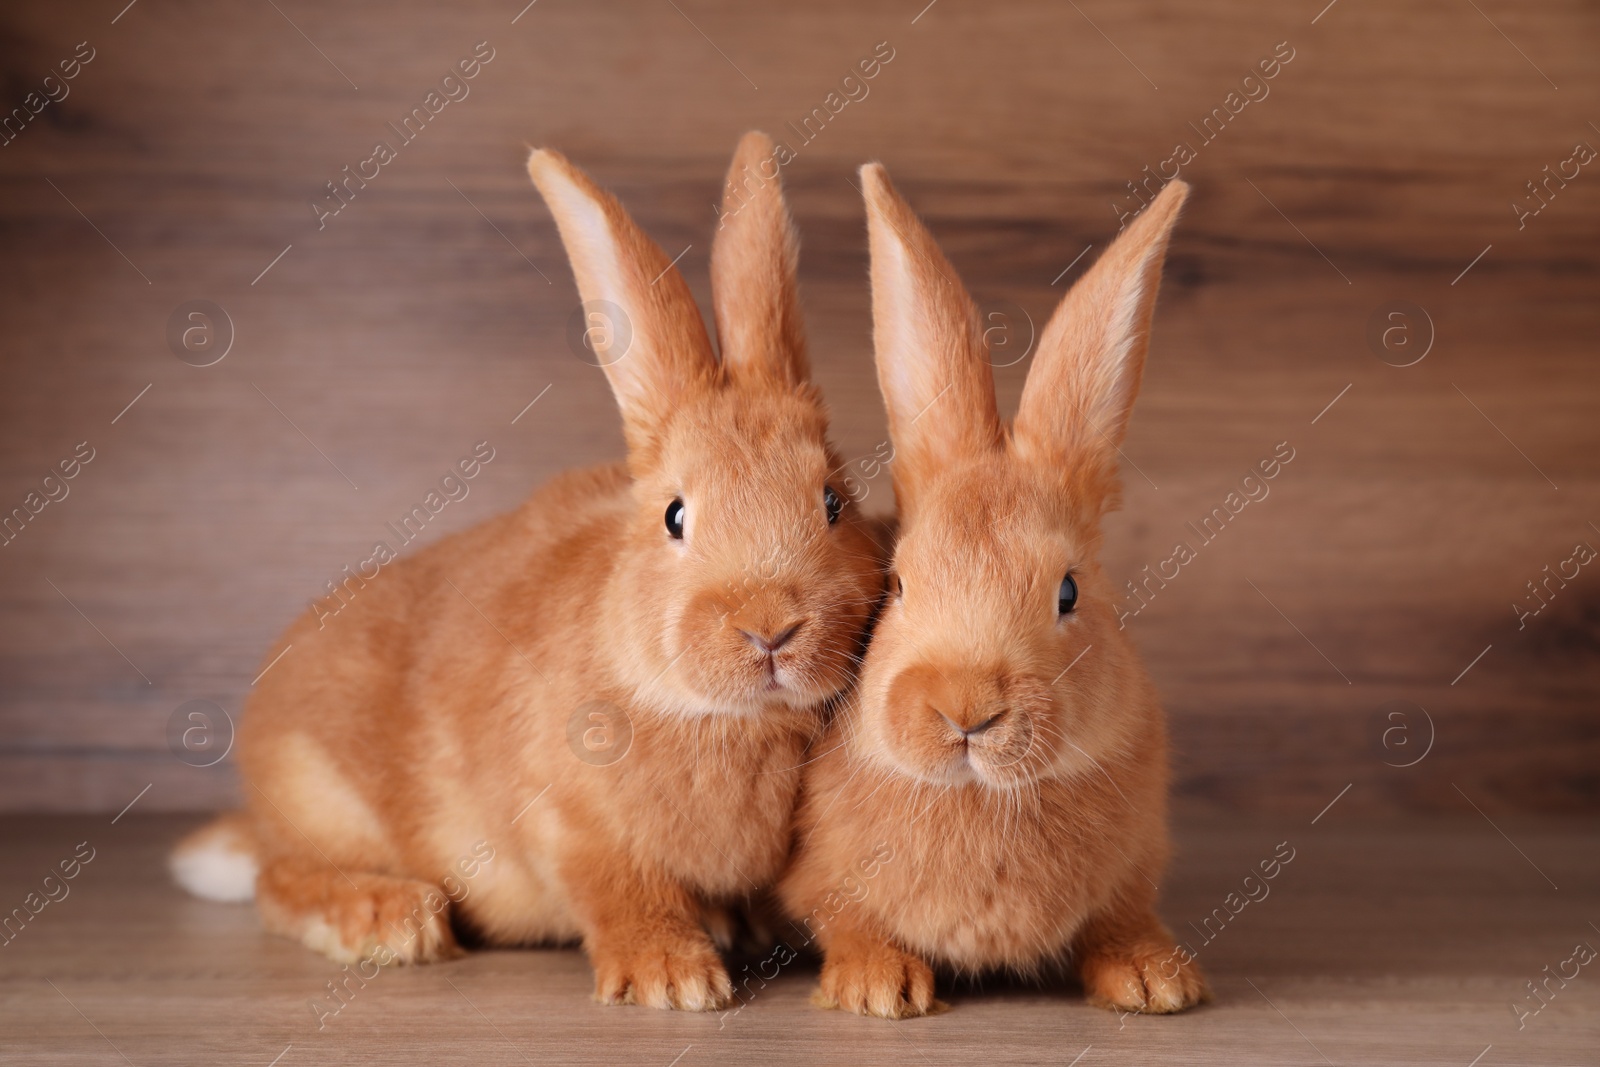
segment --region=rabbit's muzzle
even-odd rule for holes
[[[1047,762],[1044,740],[1050,735],[1054,703],[1047,689],[1002,667],[923,662],[899,671],[888,687],[884,743],[893,748],[896,760],[929,779],[1007,787],[1035,777]]]

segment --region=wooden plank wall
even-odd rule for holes
[[[1595,812],[1600,574],[1585,566],[1521,626],[1512,605],[1583,542],[1600,548],[1596,347],[1600,172],[1570,162],[1578,142],[1600,147],[1600,10],[1579,0],[1336,0],[853,3],[611,2],[305,3],[92,0],[80,5],[10,5],[0,16],[5,108],[59,93],[0,147],[0,449],[0,510],[19,505],[84,441],[94,457],[0,554],[0,808],[118,810],[149,783],[149,809],[227,805],[237,787],[227,764],[196,770],[168,752],[169,717],[192,698],[236,712],[276,632],[479,440],[491,441],[497,459],[433,525],[442,534],[511,507],[557,469],[620,455],[618,424],[604,382],[563,341],[576,296],[550,220],[521,168],[528,145],[558,145],[619,194],[706,299],[711,206],[735,138],[753,126],[791,137],[798,156],[784,173],[805,239],[803,274],[814,363],[847,455],[868,455],[885,433],[871,370],[863,224],[852,168],[883,159],[977,293],[1042,317],[1115,231],[1128,184],[1189,145],[1193,200],[1174,243],[1145,390],[1127,446],[1128,505],[1111,523],[1109,566],[1129,578],[1166,557],[1251,465],[1288,441],[1294,462],[1130,622],[1171,708],[1184,805],[1314,812],[1348,784],[1352,810]],[[340,213],[319,225],[311,203],[358,161],[479,45],[492,59]],[[174,309],[197,299],[224,307],[235,335],[226,358],[204,369],[178,360],[166,340]],[[1434,341],[1421,363],[1391,367],[1368,344],[1369,320],[1398,300],[1424,308]],[[803,144],[787,126],[849,91],[856,96]],[[1003,403],[1014,404],[1027,361],[999,373]],[[1570,175],[1535,201],[1527,189],[1547,166]],[[870,82],[842,84],[873,53],[890,56]],[[1229,119],[1208,141],[1195,129],[1216,107]],[[1275,78],[1243,81],[1277,52]]]

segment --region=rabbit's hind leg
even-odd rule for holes
[[[440,886],[424,881],[361,871],[343,871],[319,856],[278,856],[264,863],[257,882],[257,903],[266,928],[297,941],[340,962],[353,962],[371,958],[382,964],[429,962],[461,955],[449,922],[450,899]]]

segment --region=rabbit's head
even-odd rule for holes
[[[1098,563],[1101,518],[1119,502],[1118,456],[1144,366],[1148,333],[1168,238],[1188,189],[1181,182],[1170,183],[1072,288],[1043,330],[1013,425],[1001,425],[976,307],[940,249],[876,164],[862,168],[869,229],[876,361],[895,448],[894,481],[901,522],[886,601],[861,673],[859,711],[850,744],[901,773],[929,783],[1012,789],[1055,777],[1095,772],[1095,754],[1127,747],[1153,703],[1153,690],[1116,616],[1117,591]]]
[[[773,144],[764,134],[750,133],[739,144],[712,253],[712,289],[721,359],[715,354],[690,291],[679,271],[611,196],[555,151],[534,151],[528,171],[555,217],[584,305],[585,345],[605,371],[622,413],[632,485],[627,539],[611,550],[609,572],[596,578],[595,596],[615,599],[608,655],[634,690],[660,707],[688,714],[812,707],[838,693],[852,680],[862,634],[883,585],[878,553],[837,476],[841,463],[827,442],[827,415],[809,375],[797,289],[797,238],[779,186]]]

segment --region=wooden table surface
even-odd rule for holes
[[[164,816],[6,818],[0,821],[0,905],[20,905],[49,870],[86,841],[95,852],[61,901],[47,906],[0,951],[0,1064],[298,1066],[312,1064],[587,1064],[696,1067],[702,1064],[971,1064],[1436,1065],[1442,1067],[1600,1064],[1600,960],[1583,968],[1519,1029],[1512,1003],[1533,1007],[1524,984],[1564,965],[1579,942],[1600,946],[1600,831],[1591,825],[1500,823],[1510,841],[1483,819],[1357,821],[1337,805],[1312,826],[1315,810],[1265,818],[1184,822],[1163,910],[1171,926],[1197,946],[1214,985],[1215,1003],[1177,1017],[1122,1017],[1086,1006],[1077,990],[993,983],[981,989],[942,984],[949,1014],[897,1024],[821,1011],[808,1004],[815,968],[797,962],[731,1016],[679,1014],[594,1004],[588,967],[576,950],[495,951],[418,968],[386,970],[350,991],[338,1013],[328,1014],[327,983],[340,977],[340,966],[260,930],[252,907],[190,900],[165,878],[164,851],[190,820]],[[1205,944],[1190,932],[1285,840],[1294,853],[1262,900],[1247,905]]]

